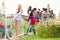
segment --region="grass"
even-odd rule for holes
[[[17,40],[25,40],[26,39],[27,40],[60,40],[60,38],[40,38],[35,35],[30,35],[32,36],[27,36],[21,37]],[[14,32],[13,25],[13,23],[11,19],[8,19],[9,24],[13,26],[12,27],[13,32]],[[28,25],[28,22],[25,22],[24,26],[24,30],[26,33],[26,29]],[[24,38],[25,38],[25,39],[24,39]]]
[[[60,40],[60,38],[40,38],[34,35],[30,36],[25,36],[25,39],[28,40]],[[22,37],[18,40],[24,40],[24,38]]]
[[[21,37],[17,40],[25,40],[26,39],[27,40],[60,40],[60,38],[40,38],[35,35],[32,35],[28,36]],[[12,25],[12,30],[14,34],[13,23],[11,19],[8,19],[7,23],[8,21],[8,24]],[[24,31],[26,31],[26,29],[28,22],[25,22],[24,27]],[[2,21],[2,18],[0,18],[0,21]],[[24,38],[25,38],[25,39],[24,39]]]

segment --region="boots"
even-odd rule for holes
[[[33,31],[34,35],[36,35],[36,32],[34,28]]]

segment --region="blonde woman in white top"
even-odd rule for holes
[[[20,34],[19,35],[20,31],[20,27],[19,27],[22,20],[22,5],[20,4],[19,3],[16,15],[14,18],[14,28],[16,32],[16,36],[19,36]]]

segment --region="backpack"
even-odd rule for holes
[[[2,22],[0,22],[0,27],[4,28],[5,26],[6,25]]]

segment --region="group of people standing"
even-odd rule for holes
[[[43,8],[43,10],[42,12],[39,8],[37,11],[37,8],[33,8],[33,10],[31,6],[29,6],[27,11],[28,15],[28,26],[26,30],[26,34],[28,34],[29,29],[31,32],[32,30],[35,35],[36,33],[35,28],[35,24],[36,26],[39,21],[39,20],[43,20],[41,19],[46,20],[46,18],[45,14],[47,13],[47,9]],[[16,31],[16,35],[19,36],[20,32],[20,27],[19,27],[21,23],[22,19],[24,19],[22,15],[22,11],[23,13],[22,9],[22,5],[20,4],[19,3],[18,8],[16,14],[16,16],[14,18],[14,28]],[[53,10],[51,10],[50,13],[51,13],[49,17],[53,17],[52,16],[51,14],[53,14]]]
[[[36,34],[35,29],[35,25],[37,25],[37,23],[41,20],[46,21],[47,15],[49,18],[53,18],[54,17],[53,10],[49,10],[49,16],[47,13],[47,8],[43,8],[42,11],[39,9],[37,11],[37,8],[32,8],[30,5],[28,8],[27,14],[28,12],[28,26],[26,32],[27,35],[29,30],[31,31],[32,30],[34,34]]]

